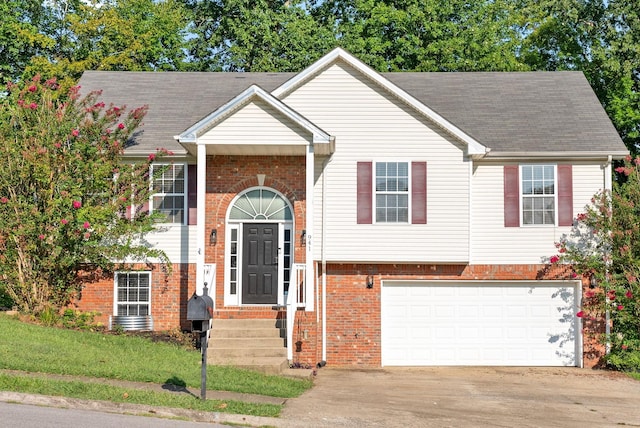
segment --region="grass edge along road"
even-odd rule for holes
[[[0,369],[33,373],[109,379],[183,387],[199,388],[201,353],[174,344],[156,343],[149,339],[136,336],[104,334],[97,332],[69,330],[26,323],[13,317],[0,314]],[[132,403],[261,416],[278,416],[282,405],[243,402],[232,400],[201,400],[188,394],[178,395],[167,392],[148,391],[98,383],[55,379],[47,377],[20,376],[14,372],[0,374],[0,390]],[[224,366],[207,365],[207,389],[285,398],[296,397],[312,386],[312,381],[275,376]]]

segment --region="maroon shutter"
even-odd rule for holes
[[[427,224],[427,166],[426,162],[412,162],[411,201],[412,211],[411,224]]]
[[[197,165],[188,165],[187,183],[188,187],[187,195],[188,199],[188,224],[193,225],[197,224]]]
[[[373,190],[372,181],[372,162],[357,162],[357,224],[372,224],[372,194]]]
[[[572,177],[572,165],[558,165],[557,167],[558,181],[557,179],[558,187],[558,226],[571,226],[573,223],[573,200]]]
[[[519,165],[504,165],[504,223],[505,227],[519,227],[520,211],[519,200],[520,202],[519,183]]]

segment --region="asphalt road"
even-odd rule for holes
[[[16,403],[10,403],[0,402],[0,428],[73,428],[77,427],[106,428],[195,428],[229,427],[227,425],[165,419],[159,418],[99,412],[88,410],[63,408],[45,407]]]

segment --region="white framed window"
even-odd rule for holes
[[[187,185],[186,170],[186,164],[178,163],[173,164],[153,164],[151,177],[154,177],[153,169],[158,168],[162,168],[162,173],[152,179],[151,212],[161,212],[165,217],[164,223],[173,223],[184,224],[186,220],[185,214],[187,211],[186,205],[187,201],[186,194]]]
[[[409,223],[409,216],[410,186],[409,179],[410,175],[409,166],[409,162],[375,162],[375,223]]]
[[[150,315],[151,281],[151,272],[115,272],[115,316],[146,316]]]
[[[522,225],[556,225],[556,220],[557,194],[556,165],[520,165],[521,189]]]

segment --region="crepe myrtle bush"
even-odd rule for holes
[[[640,361],[640,174],[640,158],[628,157],[615,169],[616,175],[611,192],[602,191],[594,196],[584,212],[577,216],[570,234],[564,235],[556,245],[558,253],[550,258],[550,263],[561,265],[569,270],[571,277],[581,275],[589,280],[591,286],[585,291],[581,310],[576,314],[586,322],[609,319],[612,334],[602,337],[611,350],[607,358],[609,363],[619,368],[630,369],[635,365],[632,361]],[[632,370],[640,370],[639,364]]]
[[[37,77],[23,84],[9,84],[6,93],[0,100],[0,238],[0,278],[4,291],[21,311],[37,315],[46,310],[61,309],[77,297],[83,286],[79,274],[98,269],[108,271],[115,268],[114,261],[156,259],[170,267],[164,253],[144,246],[144,235],[153,229],[155,217],[140,209],[149,199],[149,163],[166,152],[155,153],[140,162],[124,162],[122,156],[124,146],[141,123],[147,107],[128,110],[123,106],[106,105],[98,100],[99,91],[81,96],[79,86],[63,92],[55,80],[45,80]]]

